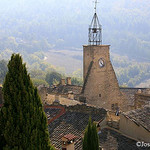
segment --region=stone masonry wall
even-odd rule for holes
[[[84,92],[84,95],[86,98],[87,103],[101,107],[108,109],[111,109],[112,104],[117,104],[120,108],[123,106],[121,106],[123,102],[121,102],[125,99],[121,93],[120,90],[116,76],[114,70],[110,61],[109,50],[109,45],[100,45],[96,46],[84,46],[84,80],[88,69],[88,65],[90,64],[90,60],[94,62],[90,72],[90,74],[87,81]],[[99,63],[99,59],[102,58],[103,58],[105,65],[103,68],[100,68]]]
[[[135,109],[140,108],[143,106],[148,105],[150,105],[150,94],[142,93],[136,93],[135,96]]]
[[[122,107],[125,108],[126,111],[130,111],[131,110],[136,109],[136,104],[137,106],[136,101],[136,99],[140,99],[141,98],[137,98],[139,97],[135,95],[139,95],[138,92],[140,91],[142,95],[145,94],[147,94],[147,90],[148,91],[150,90],[147,88],[132,88],[126,87],[128,88],[122,88],[121,86],[120,90],[122,94],[125,98],[126,100],[125,99],[125,104],[122,104]],[[142,99],[146,99],[144,97]],[[146,104],[141,104],[144,105]]]

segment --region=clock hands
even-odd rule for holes
[[[100,57],[99,64],[101,68],[104,67],[104,60],[101,58]]]

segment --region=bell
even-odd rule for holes
[[[91,29],[93,30],[93,33],[97,33],[97,29],[95,28]]]

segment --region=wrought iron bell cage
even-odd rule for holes
[[[89,45],[102,45],[102,27],[99,22],[98,15],[97,17],[96,11],[95,13],[92,20],[91,25],[89,27],[89,33],[88,37],[89,35],[89,41],[88,39]]]

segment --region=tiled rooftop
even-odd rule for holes
[[[68,111],[63,115],[55,120],[49,124],[49,129],[51,142],[56,148],[60,148],[61,146],[61,139],[64,135],[68,134],[72,134],[78,137],[77,138],[75,141],[75,150],[82,150],[82,136],[85,129],[88,123],[89,116],[91,116],[93,121],[98,121],[102,119],[105,115],[105,112],[102,108],[102,113],[100,114],[93,114],[77,112],[72,112]]]
[[[59,103],[62,105],[67,105],[65,106],[74,105],[80,104],[80,102],[75,100],[73,100],[66,98],[62,97],[60,98],[59,99]],[[51,105],[51,103],[52,105],[55,100],[55,95],[49,94],[47,96],[46,102]]]
[[[136,145],[136,141],[133,140],[128,138],[113,130],[108,129],[104,128],[106,129],[102,129],[102,131],[99,135],[99,139],[100,145],[104,150],[148,150],[148,147],[147,149],[145,148],[146,149],[142,148],[138,148]]]
[[[72,111],[65,111],[67,112],[49,124],[49,129],[51,142],[56,148],[60,149],[61,147],[61,141],[62,137],[68,134],[72,134],[76,136],[77,137],[75,140],[75,150],[82,150],[82,139],[84,131],[88,123],[89,116],[91,116],[93,121],[99,121],[103,118],[105,117],[106,113],[103,108],[102,110],[101,108],[101,113],[92,113],[81,112],[83,111],[81,109],[80,112],[78,112],[72,109]],[[99,135],[99,139],[100,145],[104,150],[134,150],[138,149],[136,145],[136,141],[133,140],[128,138],[113,130],[108,129],[104,128],[106,129],[102,129],[102,131]],[[77,106],[71,106],[75,108]],[[90,109],[93,110],[97,108],[95,108]],[[86,106],[87,108],[90,106]],[[49,110],[50,112],[52,111],[50,110]]]
[[[51,109],[47,108],[45,110],[46,117],[47,115],[48,120],[50,120],[60,113],[61,109],[59,108],[49,108]]]
[[[71,85],[60,85],[58,86],[54,88],[53,88],[51,92],[57,93],[68,94],[69,91],[71,91],[75,94],[80,94],[82,89],[82,87],[81,86]]]
[[[74,138],[78,138],[72,134],[66,134],[68,135],[64,135],[63,137],[70,141],[71,140],[76,139]]]
[[[138,124],[142,126],[149,131],[150,131],[150,106],[145,106],[142,108],[134,110],[124,113],[124,115],[128,117],[132,120],[136,122]]]

